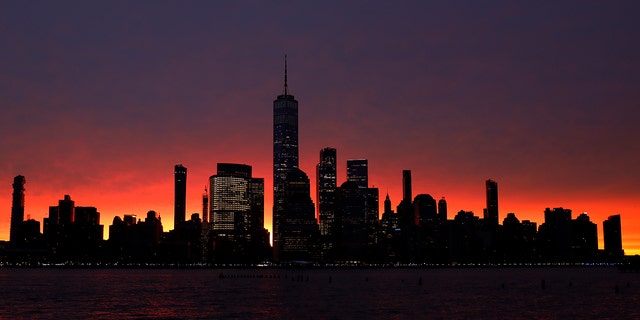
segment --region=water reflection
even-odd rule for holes
[[[635,307],[640,303],[640,275],[620,273],[614,269],[600,268],[496,269],[332,269],[315,270],[307,269],[190,270],[62,269],[0,269],[0,286],[3,290],[3,297],[0,301],[0,318],[102,318],[204,319],[221,318],[250,319],[291,319],[364,318],[387,319],[426,318],[514,318],[544,319],[553,318],[639,318],[640,314]]]

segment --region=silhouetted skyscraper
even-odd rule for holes
[[[613,215],[603,222],[604,242],[604,249],[605,253],[610,257],[617,259],[624,257],[624,252],[622,246],[621,223],[620,215]]]
[[[390,199],[388,194],[387,192],[384,202],[384,212],[382,213],[388,213],[392,212],[392,208]]]
[[[147,254],[151,254],[156,252],[156,248],[160,242],[162,236],[163,230],[160,214],[152,210],[147,212],[144,222],[138,225],[141,229],[143,249]]]
[[[411,203],[412,199],[412,187],[411,174],[411,170],[403,170],[403,201],[408,202],[406,203]]]
[[[69,195],[64,195],[64,199],[58,201],[58,206],[49,206],[49,216],[44,218],[43,229],[43,235],[50,248],[62,257],[66,258],[77,257],[89,257],[97,254],[97,250],[103,238],[104,226],[100,225],[100,214],[95,207],[76,207],[74,202]]]
[[[380,232],[378,238],[378,243],[382,246],[381,253],[383,257],[395,256],[398,245],[397,240],[399,224],[398,217],[392,209],[391,201],[387,193],[384,202],[384,211],[379,224],[380,226]]]
[[[359,188],[368,188],[368,159],[351,159],[347,161],[347,181],[351,181],[356,182]]]
[[[412,193],[411,170],[403,170],[402,175],[403,197],[397,207],[399,241],[396,245],[395,251],[400,262],[415,261],[417,254],[417,232],[415,214],[412,201]]]
[[[333,225],[334,219],[336,189],[337,185],[336,179],[337,171],[337,153],[335,148],[325,148],[320,151],[320,159],[317,168],[317,200],[318,216],[320,231],[320,235],[330,237],[332,234],[331,229]]]
[[[59,203],[58,207],[50,207],[50,213],[52,209],[57,210],[58,220],[58,224],[65,226],[69,225],[75,221],[75,203],[69,195],[64,195],[64,199],[58,201]]]
[[[11,215],[10,236],[10,242],[14,244],[21,241],[22,235],[22,224],[24,220],[25,202],[24,185],[26,182],[25,176],[19,175],[14,178],[13,187],[13,194]]]
[[[441,221],[443,221],[443,222],[447,220],[447,205],[446,201],[444,197],[442,197],[438,202],[438,215]]]
[[[360,260],[364,259],[368,237],[368,230],[366,222],[367,216],[367,200],[366,189],[360,188],[356,181],[345,181],[336,191],[336,234],[337,257],[344,262],[350,259]]]
[[[437,208],[435,199],[431,195],[427,194],[418,194],[415,198],[413,202],[414,212],[414,217],[416,226],[420,226],[433,225],[437,220]]]
[[[175,188],[174,194],[175,198],[174,203],[174,229],[177,229],[177,227],[180,223],[185,222],[186,216],[186,187],[187,169],[180,164],[175,166],[174,174]]]
[[[207,187],[205,187],[202,197],[202,208],[203,222],[208,222],[209,220],[209,197]]]
[[[306,174],[301,170],[297,168],[293,168],[288,173],[283,184],[283,205],[280,217],[279,241],[281,241],[278,246],[274,246],[274,256],[276,260],[283,261],[306,260],[313,259],[317,248],[315,247],[319,233],[318,226],[315,217],[315,211],[313,202],[310,196],[310,183]]]
[[[598,251],[597,230],[597,226],[595,223],[591,222],[589,216],[585,213],[581,213],[576,219],[571,221],[571,253],[574,261],[588,261],[594,259]]]
[[[276,251],[282,240],[280,225],[286,217],[282,217],[284,202],[283,185],[288,173],[293,169],[298,167],[298,101],[288,92],[287,73],[287,62],[285,57],[284,91],[273,103],[273,164],[274,168],[273,189],[274,193],[273,212],[273,244]]]
[[[366,221],[368,225],[371,225],[376,227],[379,223],[380,216],[379,211],[379,192],[378,188],[365,188],[364,192],[365,192],[367,211]]]
[[[571,217],[572,211],[569,209],[560,208],[552,209],[546,208],[544,214],[545,222],[539,226],[537,237],[539,252],[551,261],[566,261],[571,254]]]
[[[490,180],[486,180],[486,209],[484,218],[485,222],[490,225],[497,226],[499,222],[498,207],[498,186],[496,181]]]

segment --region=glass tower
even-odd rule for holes
[[[347,161],[347,181],[351,181],[356,182],[359,188],[368,188],[368,159],[351,159]]]
[[[317,166],[317,199],[318,217],[321,235],[326,236],[331,236],[332,234],[331,229],[334,221],[335,199],[335,194],[337,185],[336,181],[337,169],[336,163],[337,157],[337,151],[333,148],[325,148],[320,151],[320,160]]]
[[[277,251],[282,242],[280,226],[284,217],[282,217],[284,201],[283,186],[287,175],[293,168],[297,168],[299,163],[298,156],[298,101],[288,92],[287,73],[287,61],[285,55],[284,91],[273,103],[273,166],[274,170],[273,187],[274,196],[273,209],[273,247]]]

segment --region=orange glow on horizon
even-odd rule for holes
[[[40,222],[48,215],[48,207],[57,205],[58,200],[62,199],[68,193],[78,206],[95,206],[101,214],[101,223],[104,227],[104,238],[108,238],[109,227],[114,217],[133,213],[143,220],[147,211],[154,210],[160,214],[165,232],[173,229],[173,182],[172,165],[169,165],[163,180],[151,185],[142,185],[130,190],[101,190],[100,186],[59,192],[42,190],[42,183],[27,176],[25,208],[25,219],[29,217]],[[640,219],[633,219],[638,209],[635,199],[610,199],[605,203],[592,200],[586,201],[577,196],[567,196],[565,201],[558,200],[562,197],[550,197],[549,201],[537,200],[535,196],[526,197],[526,190],[518,191],[509,189],[508,185],[498,181],[499,191],[500,224],[508,212],[514,212],[520,221],[525,220],[536,222],[540,226],[544,221],[544,209],[558,207],[572,209],[572,218],[583,212],[587,212],[592,222],[597,225],[598,230],[599,250],[604,248],[603,242],[602,223],[606,218],[614,214],[621,214],[622,224],[623,247],[627,255],[640,254],[640,237],[637,232],[640,228]],[[463,185],[456,189],[433,192],[434,187],[423,182],[421,178],[414,173],[413,196],[422,193],[429,193],[437,200],[444,196],[448,206],[448,219],[453,219],[459,210],[472,211],[477,216],[482,217],[482,211],[485,205],[483,179],[473,184]],[[201,215],[201,199],[207,177],[214,173],[202,174],[207,170],[200,168],[188,168],[187,209],[187,220],[193,212]],[[370,184],[379,189],[380,216],[383,211],[383,201],[388,192],[394,211],[402,196],[401,183],[401,170],[393,177],[382,177],[370,171]],[[272,232],[272,199],[270,166],[255,166],[253,177],[265,177],[265,212],[264,227]],[[10,185],[13,177],[8,177],[1,190],[0,204],[6,214],[0,215],[0,239],[8,240],[9,234],[11,199],[11,190]],[[311,195],[315,204],[315,171],[306,170],[314,174],[309,176],[311,182]],[[346,179],[338,171],[338,185]]]

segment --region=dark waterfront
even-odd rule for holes
[[[32,269],[0,268],[0,286],[3,292],[0,301],[0,319],[51,319],[55,318],[134,319],[348,319],[358,318],[395,319],[484,318],[562,319],[593,318],[628,319],[640,318],[640,273],[620,273],[616,268],[523,268],[433,269],[66,269],[44,268]]]

